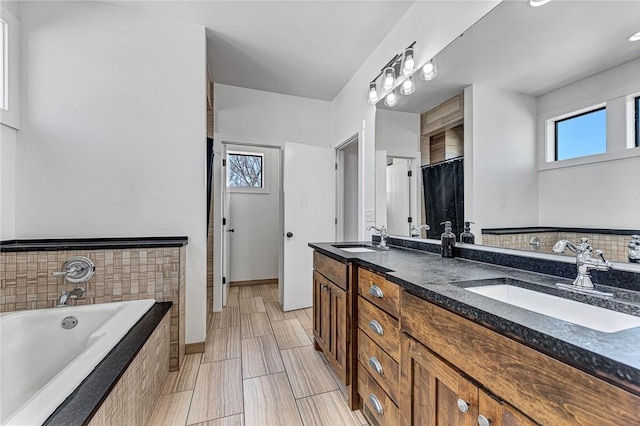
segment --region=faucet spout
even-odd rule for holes
[[[577,276],[573,282],[573,286],[583,289],[592,289],[595,287],[591,279],[590,270],[608,271],[613,267],[612,263],[606,260],[601,249],[594,252],[597,257],[592,257],[592,247],[588,243],[588,239],[582,237],[580,245],[576,245],[567,240],[560,240],[553,246],[553,251],[557,253],[562,253],[567,247],[576,254]]]
[[[388,237],[388,233],[385,225],[382,225],[378,228],[372,225],[371,225],[367,227],[367,230],[375,230],[380,236],[380,243],[378,244],[378,248],[385,250],[389,249],[386,242],[386,238]]]

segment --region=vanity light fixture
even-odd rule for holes
[[[384,103],[386,106],[391,107],[396,106],[398,102],[398,98],[396,94],[395,90],[393,90],[387,94],[385,98]]]
[[[423,80],[428,81],[434,79],[437,75],[437,68],[435,60],[433,57],[430,61],[423,65],[420,72],[420,78]]]
[[[415,71],[415,70],[414,47],[409,47],[405,49],[402,60],[401,69],[401,74],[404,76],[411,76]]]
[[[543,6],[544,5],[551,1],[552,0],[529,0],[529,2],[530,6],[535,7]]]
[[[633,42],[634,41],[640,41],[640,31],[637,32],[629,36],[628,40]]]
[[[369,87],[368,102],[371,104],[376,104],[380,98],[377,89],[377,83],[374,81],[370,83]]]
[[[412,76],[410,76],[401,84],[400,93],[403,95],[409,95],[415,92],[415,84],[414,84]]]

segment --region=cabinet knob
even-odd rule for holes
[[[286,234],[287,238],[289,238],[293,237],[293,233],[291,232],[287,232]]]
[[[384,411],[382,405],[376,395],[372,394],[370,394],[369,399],[370,402],[378,413],[378,414],[383,415]]]
[[[369,294],[373,297],[380,298],[382,299],[384,295],[383,294],[382,290],[377,286],[376,285],[372,285],[369,289]]]
[[[369,326],[372,331],[382,336],[384,333],[383,329],[379,322],[374,319],[373,319],[369,321]]]
[[[469,403],[459,398],[457,401],[457,405],[459,409],[462,413],[467,413],[469,410]]]
[[[383,375],[383,368],[381,364],[378,359],[374,356],[369,357],[369,364],[378,374]]]
[[[478,425],[481,426],[490,426],[491,422],[491,420],[482,415],[479,415],[478,418]]]

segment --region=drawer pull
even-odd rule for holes
[[[490,426],[491,422],[491,420],[482,415],[479,415],[477,421],[478,419],[478,425],[481,426]]]
[[[378,374],[383,375],[383,368],[381,364],[377,358],[373,356],[372,355],[369,359],[369,364]]]
[[[465,401],[462,399],[458,399],[457,401],[457,405],[459,409],[462,413],[467,413],[469,410],[469,403]]]
[[[378,414],[383,415],[384,411],[382,405],[379,400],[374,394],[370,394],[369,399],[374,408],[378,413]]]
[[[372,285],[369,289],[369,293],[372,297],[381,298],[381,300],[384,296],[383,292],[378,286],[374,285]]]
[[[379,322],[374,319],[373,319],[369,322],[369,326],[372,331],[382,336],[384,333],[383,329]]]

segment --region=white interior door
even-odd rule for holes
[[[223,166],[221,170],[222,207],[223,211],[222,242],[222,306],[226,306],[227,304],[229,290],[230,268],[230,235],[233,230],[230,221],[230,192],[227,185],[227,169],[226,165],[227,159],[227,147],[223,145],[222,153],[223,153]]]
[[[283,265],[281,278],[283,311],[288,311],[312,306],[312,290],[313,250],[307,246],[309,242],[329,242],[335,238],[335,173],[334,164],[335,154],[333,149],[287,142],[284,145],[283,160],[284,236]]]
[[[386,166],[386,190],[387,212],[387,228],[389,233],[393,235],[397,235],[410,236],[410,226],[408,219],[411,215],[409,164],[410,160],[401,158],[394,158],[392,164]]]

